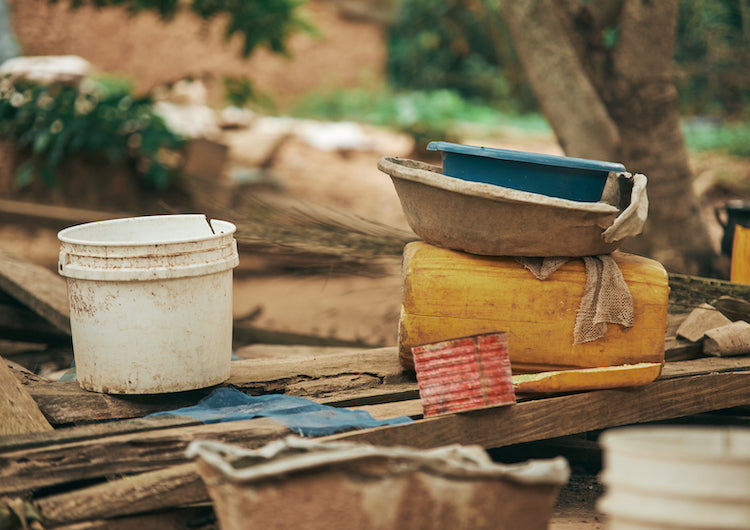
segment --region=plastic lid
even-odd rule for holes
[[[570,157],[494,148],[472,146],[440,141],[433,141],[428,144],[427,149],[433,151],[440,151],[473,156],[478,156],[516,162],[520,162],[577,169],[610,172],[622,172],[626,170],[624,164]]]

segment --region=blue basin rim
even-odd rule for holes
[[[510,161],[592,171],[615,172],[622,172],[626,170],[623,164],[610,162],[553,155],[494,148],[472,146],[441,141],[433,141],[428,144],[427,149],[433,151],[438,151]]]

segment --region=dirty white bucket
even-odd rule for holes
[[[750,429],[731,427],[667,427],[632,427],[609,431],[603,434],[600,440],[604,450],[604,468],[601,479],[608,489],[599,504],[599,509],[608,515],[610,530],[701,529],[750,529]]]
[[[110,220],[74,226],[61,231],[58,235],[60,242],[59,273],[67,278],[71,325],[77,379],[82,388],[93,391],[120,394],[147,394],[181,391],[205,387],[220,383],[229,377],[232,335],[232,270],[239,262],[232,223],[216,220],[208,221],[203,214],[149,216]]]

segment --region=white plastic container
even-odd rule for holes
[[[217,220],[208,221],[203,214],[149,216],[110,220],[79,225],[62,230],[58,235],[60,242],[59,273],[67,279],[72,335],[77,379],[82,388],[92,391],[117,394],[151,394],[189,390],[218,384],[229,378],[232,341],[232,270],[239,263],[233,224]]]
[[[604,432],[600,440],[604,450],[604,469],[601,479],[608,489],[599,504],[599,509],[608,515],[610,530],[630,530],[689,529],[693,530],[724,529],[738,530],[750,528],[750,429],[733,427],[631,427]]]

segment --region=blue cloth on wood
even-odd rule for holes
[[[376,420],[367,411],[345,409],[322,405],[301,397],[276,394],[256,396],[250,396],[238,390],[229,388],[218,388],[196,405],[171,411],[154,413],[149,416],[168,415],[175,415],[191,417],[203,423],[215,423],[251,419],[257,417],[266,417],[274,419],[300,435],[312,437],[326,435],[349,430],[407,423],[413,421],[408,417],[401,417],[385,420]]]

